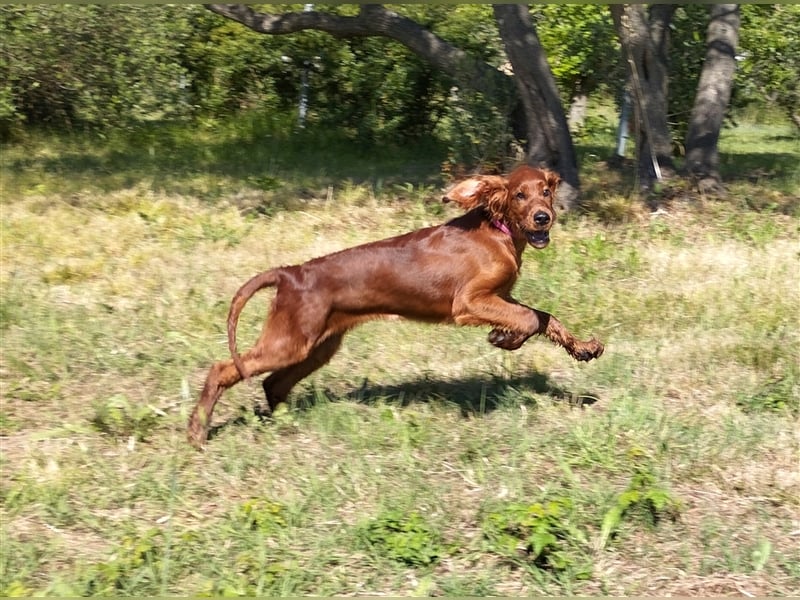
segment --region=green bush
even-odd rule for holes
[[[426,566],[438,562],[445,552],[438,534],[417,511],[406,513],[396,510],[390,510],[383,513],[362,527],[361,538],[368,548],[378,555],[411,566]]]
[[[484,511],[481,521],[482,531],[489,550],[515,563],[531,565],[537,568],[557,572],[569,571],[577,578],[587,578],[591,573],[591,565],[583,550],[587,537],[574,522],[573,503],[568,497],[558,497],[544,502],[509,502],[495,506]]]

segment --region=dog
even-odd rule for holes
[[[579,362],[601,357],[605,346],[595,338],[581,342],[552,315],[522,304],[511,297],[527,245],[539,250],[548,246],[550,230],[557,217],[552,204],[561,177],[552,171],[521,165],[507,175],[477,175],[457,183],[445,194],[443,201],[456,203],[468,212],[443,224],[346,249],[298,265],[281,267],[261,272],[245,283],[233,297],[226,322],[231,359],[213,364],[188,423],[187,438],[192,445],[201,449],[206,443],[212,412],[222,393],[240,380],[270,372],[262,384],[267,401],[263,411],[267,415],[286,399],[292,387],[328,362],[339,348],[346,332],[366,321],[384,318],[404,318],[423,322],[492,327],[487,340],[499,349],[516,350],[533,335],[544,335]],[[236,342],[237,321],[246,303],[256,292],[267,287],[276,287],[276,293],[261,333],[254,347],[239,355]]]

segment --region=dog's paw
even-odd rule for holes
[[[272,416],[272,410],[267,402],[256,402],[253,407],[253,412],[256,417],[260,420],[265,421],[269,420]]]
[[[187,440],[189,444],[198,450],[204,450],[206,443],[208,434],[207,429],[198,423],[192,422],[187,429],[186,436],[187,434]]]
[[[188,443],[199,450],[204,449],[208,436],[208,420],[202,408],[198,405],[194,410],[191,415],[187,425],[186,435]]]
[[[494,328],[488,335],[487,340],[493,345],[501,349],[508,350],[515,350],[521,347],[527,339],[527,336],[519,333],[498,328]]]
[[[569,352],[577,361],[589,361],[600,357],[604,351],[604,345],[598,340],[593,337],[590,341],[581,343]]]

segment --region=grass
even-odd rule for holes
[[[645,595],[790,594],[800,588],[798,443],[800,439],[800,336],[798,332],[798,143],[784,127],[747,125],[725,132],[722,144],[731,193],[724,201],[665,193],[656,212],[629,194],[628,178],[592,158],[608,140],[589,140],[583,148],[587,210],[561,218],[546,251],[528,250],[515,296],[559,316],[576,334],[600,336],[608,349],[599,361],[580,365],[543,340],[532,340],[514,354],[487,345],[484,330],[373,322],[353,332],[333,362],[296,388],[291,409],[262,424],[250,412],[261,391],[256,381],[227,392],[215,417],[218,431],[204,454],[184,442],[184,426],[209,365],[226,355],[224,323],[228,299],[245,278],[266,266],[300,261],[347,246],[442,221],[455,213],[439,204],[436,148],[369,152],[328,136],[313,145],[278,132],[259,140],[256,123],[106,140],[33,136],[3,150],[0,296],[1,595]],[[259,297],[249,305],[240,326],[240,345],[256,337],[267,299]]]

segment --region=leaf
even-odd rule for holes
[[[751,554],[752,559],[753,569],[757,572],[763,569],[771,554],[772,546],[771,542],[766,539],[761,539],[758,546]]]
[[[557,542],[557,538],[551,533],[547,531],[537,531],[531,538],[534,558],[538,557],[543,554],[544,551],[551,546],[556,546]]]
[[[609,510],[604,517],[601,529],[600,548],[604,548],[606,545],[611,535],[621,523],[622,515],[624,511],[624,508],[619,502]]]

